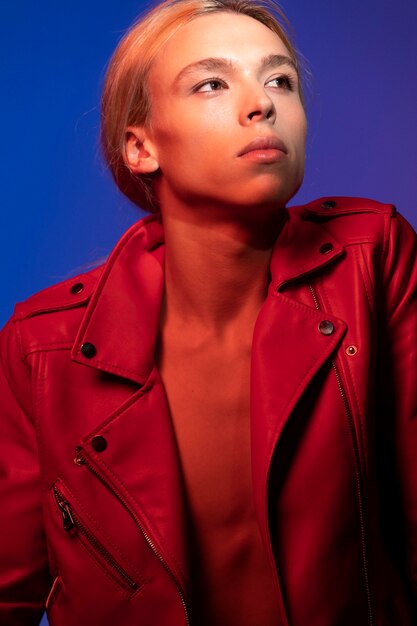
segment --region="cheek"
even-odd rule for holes
[[[157,128],[154,135],[157,149],[159,163],[163,172],[194,168],[196,172],[204,169],[217,161],[220,153],[225,153],[227,146],[222,143],[223,133],[214,132],[214,129],[219,130],[219,125],[213,120],[205,118],[203,124],[201,118],[188,117],[181,126],[164,124]]]
[[[300,106],[300,110],[296,112],[293,122],[294,124],[294,129],[300,144],[303,145],[305,144],[307,132],[307,120],[306,115],[304,109]]]

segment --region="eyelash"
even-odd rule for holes
[[[209,79],[204,81],[205,82],[200,83],[193,88],[193,93],[198,92],[199,92],[201,88],[212,83],[220,84],[220,85],[224,87],[226,86],[227,87],[226,83],[221,79],[217,77],[213,77]],[[213,90],[207,90],[205,91],[209,93],[212,92],[217,91],[217,89]]]
[[[193,89],[193,94],[198,92],[203,93],[212,93],[219,90],[218,89],[206,90],[203,92],[200,91],[203,86],[209,85],[214,83],[223,87],[227,87],[226,83],[220,78],[216,77],[213,77],[197,85]],[[284,81],[285,85],[283,88],[284,90],[293,91],[295,87],[296,81],[290,75],[284,74],[268,81],[267,85],[268,84],[273,81]],[[276,88],[280,88],[278,84]]]
[[[285,74],[274,78],[270,80],[267,84],[273,81],[282,81],[282,79],[285,83],[285,85],[284,89],[290,91],[294,91],[295,86],[296,82],[294,78],[293,78],[289,75]]]

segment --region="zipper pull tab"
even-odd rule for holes
[[[67,533],[75,527],[75,522],[71,510],[70,505],[62,498],[60,493],[55,489],[54,490],[55,498],[58,506],[62,514],[63,522],[63,528]]]
[[[71,513],[71,510],[68,504],[66,504],[64,509],[62,509],[63,525],[65,531],[67,532],[73,529],[75,525],[75,523]]]
[[[82,455],[82,448],[78,446],[77,446],[75,450],[75,452],[74,463],[78,466],[82,466],[86,463],[84,458]]]

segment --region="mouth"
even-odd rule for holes
[[[271,136],[267,137],[257,137],[242,149],[236,156],[246,159],[254,160],[259,162],[270,163],[276,162],[286,158],[288,154],[288,150],[284,142],[277,137]]]

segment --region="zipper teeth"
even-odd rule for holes
[[[159,551],[143,527],[142,523],[121,494],[112,488],[93,465],[82,454],[82,449],[77,446],[75,461],[77,465],[86,465],[91,472],[96,475],[99,480],[113,493],[126,509],[133,518],[135,522],[140,529],[146,541],[153,552],[173,580],[179,593],[183,606],[185,614],[187,626],[190,626],[190,622],[188,610],[183,593],[175,577]]]
[[[348,422],[349,429],[353,445],[355,464],[355,479],[359,511],[361,542],[361,546],[362,560],[367,600],[369,622],[370,626],[374,625],[370,588],[369,577],[367,563],[367,555],[365,531],[364,512],[362,490],[361,480],[359,466],[360,468],[359,449],[354,426],[353,417],[342,380],[339,369],[334,359],[331,360],[337,383],[341,396],[345,412]],[[315,290],[311,283],[308,284],[317,310],[322,310]]]
[[[312,295],[315,305],[317,310],[321,310],[320,304],[317,297],[316,293],[311,283],[308,284],[308,285]]]
[[[129,575],[109,552],[103,545],[85,526],[74,512],[72,508],[58,489],[54,487],[55,498],[60,509],[69,513],[74,524],[79,532],[81,532],[87,540],[112,568],[119,574],[132,590],[136,590],[138,585]]]
[[[369,578],[367,564],[365,528],[363,505],[362,490],[359,471],[358,469],[359,461],[359,457],[354,429],[352,416],[341,378],[340,372],[334,360],[333,359],[332,364],[345,408],[345,411],[348,417],[349,427],[354,444],[355,466],[355,474],[358,497],[361,537],[361,545],[363,565],[369,616],[369,620],[370,626],[373,626],[373,615],[370,590]]]

